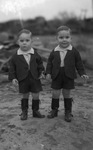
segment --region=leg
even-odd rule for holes
[[[70,98],[70,96],[71,90],[67,89],[63,89],[62,92],[64,98]]]
[[[23,93],[23,98],[21,100],[21,110],[22,108],[21,120],[27,120],[28,114],[28,103],[29,93],[25,93],[24,95]]]
[[[72,103],[73,99],[71,98],[70,97],[70,90],[68,89],[63,89],[62,94],[63,92],[64,101],[65,115],[65,121],[70,122],[71,122],[72,117],[72,113],[71,115],[72,111]]]
[[[23,95],[24,100],[25,99],[29,99],[29,92],[24,94]]]
[[[57,117],[58,114],[59,102],[60,90],[54,90],[54,88],[52,92],[52,96],[51,109],[52,109],[51,114],[46,117],[51,118]]]
[[[43,118],[46,116],[42,115],[41,114],[39,111],[39,106],[40,102],[39,97],[39,92],[42,91],[42,88],[40,80],[35,80],[30,72],[30,90],[32,94],[32,107],[33,117],[39,118]]]
[[[52,94],[52,96],[54,99],[58,99],[60,95],[61,90],[60,89],[58,90],[53,89]]]
[[[33,113],[33,117],[40,118],[44,118],[45,116],[40,113],[39,110],[39,102],[40,104],[39,96],[39,92],[37,93],[32,93],[32,107]]]

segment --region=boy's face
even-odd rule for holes
[[[27,51],[31,49],[31,44],[32,42],[31,35],[27,33],[23,33],[19,36],[18,43],[19,45],[21,50],[23,51]]]
[[[63,31],[59,31],[57,37],[58,43],[60,47],[64,48],[68,47],[71,43],[71,38],[70,31],[68,30],[61,30]]]

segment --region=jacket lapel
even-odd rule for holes
[[[23,55],[19,55],[19,60],[20,58],[21,62],[26,63],[24,64],[28,65]]]
[[[68,57],[71,58],[72,58],[73,54],[72,56],[72,50],[68,50],[65,57],[64,62]]]
[[[34,59],[35,55],[33,54],[31,54],[30,64]]]
[[[59,61],[61,61],[60,54],[60,52],[59,51],[55,51],[55,58]]]

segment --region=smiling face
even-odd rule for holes
[[[60,30],[57,35],[57,37],[58,43],[61,48],[67,48],[71,43],[71,35],[69,30]]]
[[[27,51],[31,49],[31,42],[32,44],[31,34],[29,33],[23,33],[21,34],[20,35],[18,41],[18,43],[20,47],[21,50],[23,51]]]

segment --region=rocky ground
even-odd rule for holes
[[[43,90],[40,95],[41,102],[40,107],[41,114],[42,113],[46,115],[45,119],[37,119],[32,117],[31,102],[31,97],[30,95],[29,103],[29,107],[28,120],[26,121],[21,121],[20,118],[20,114],[21,112],[20,107],[20,103],[21,95],[19,95],[17,89],[15,89],[7,80],[5,76],[3,81],[1,75],[0,81],[2,81],[0,84],[0,150],[93,150],[93,71],[89,72],[88,72],[90,78],[88,82],[84,84],[84,81],[79,78],[75,81],[76,87],[72,92],[71,94],[74,100],[73,107],[73,115],[74,115],[73,119],[71,123],[68,123],[64,121],[64,106],[62,94],[60,97],[60,103],[59,114],[57,118],[52,119],[48,119],[47,115],[50,110],[51,96],[51,90],[50,85],[47,81],[43,80],[42,79]]]

